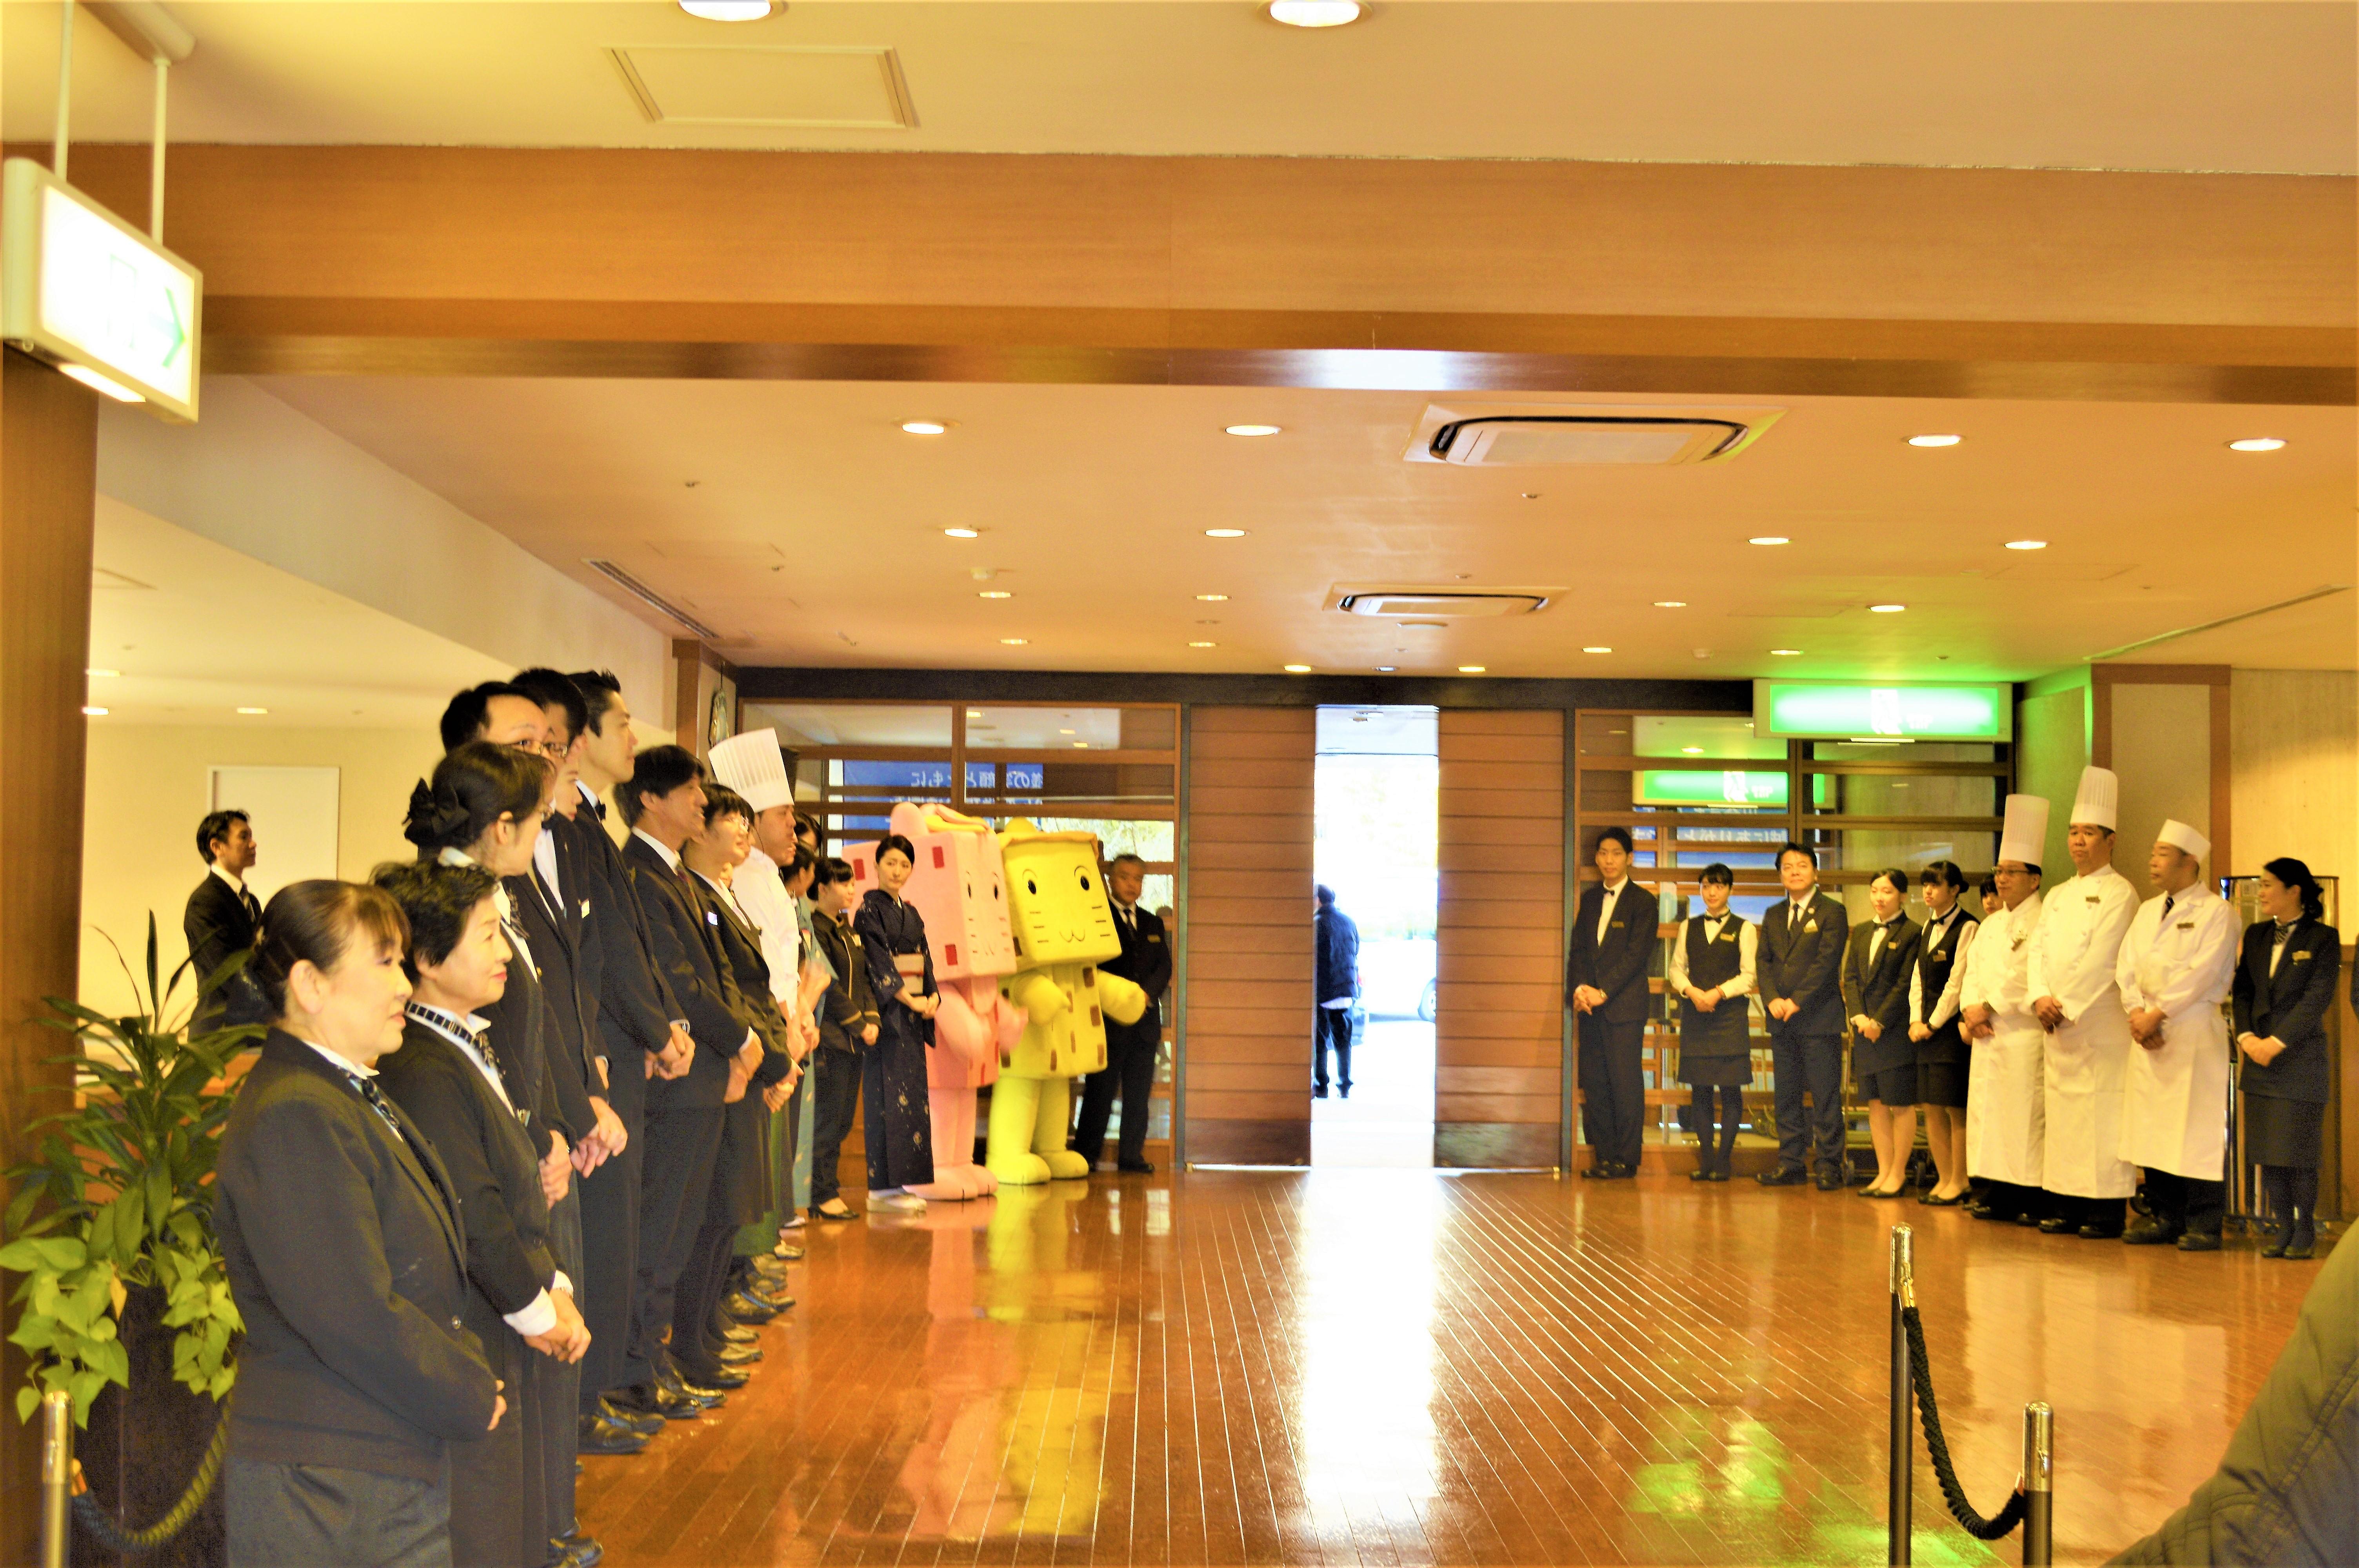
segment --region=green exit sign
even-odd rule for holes
[[[1754,682],[1756,734],[1787,739],[1896,740],[1939,741],[2006,741],[2012,737],[2012,692],[2006,684],[1873,684],[1760,680]]]

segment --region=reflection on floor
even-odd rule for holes
[[[2041,1236],[1908,1204],[1653,1177],[1625,1184],[1376,1170],[1101,1178],[937,1208],[918,1221],[814,1228],[795,1286],[802,1305],[764,1332],[761,1375],[710,1418],[676,1425],[645,1455],[588,1461],[581,1514],[618,1563],[1822,1563],[1882,1562],[1886,1225],[1912,1222],[1936,1390],[1962,1475],[1977,1505],[1995,1510],[2015,1476],[2021,1403],[2044,1397],[2058,1409],[2057,1561],[2094,1563],[2158,1522],[2208,1471],[2283,1343],[2317,1264],[2264,1261],[2245,1241],[2207,1257]],[[1948,1521],[1919,1446],[1916,1562],[1977,1564],[2016,1561],[2017,1541],[1984,1548]]]
[[[1322,1168],[1349,1167],[1428,1168],[1431,1167],[1435,1088],[1435,1025],[1415,1020],[1371,1020],[1365,1023],[1353,1053],[1353,1084],[1350,1099],[1342,1098],[1332,1085],[1328,1099],[1312,1099],[1312,1165]]]

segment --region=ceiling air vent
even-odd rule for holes
[[[1393,585],[1339,585],[1331,590],[1326,607],[1356,615],[1386,618],[1490,618],[1532,614],[1545,608],[1563,588],[1490,588],[1486,587]]]
[[[1558,404],[1428,407],[1407,460],[1485,467],[1573,465],[1674,465],[1724,460],[1744,449],[1783,412],[1775,408],[1606,406]]]
[[[670,602],[624,568],[609,559],[590,557],[582,563],[609,579],[631,595],[700,637],[711,641],[720,641],[720,633]]]

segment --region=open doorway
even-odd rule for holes
[[[1325,1066],[1326,1093],[1312,1099],[1312,1163],[1316,1166],[1431,1166],[1435,1098],[1435,1011],[1437,960],[1438,711],[1428,706],[1323,707],[1318,710],[1314,805],[1316,882],[1332,894],[1335,929],[1357,935],[1355,974],[1344,978],[1350,995],[1319,995],[1321,1013],[1343,1015],[1316,1018],[1315,1060]],[[1348,1069],[1340,1041],[1349,1028]],[[1332,980],[1319,989],[1341,993],[1344,987]]]

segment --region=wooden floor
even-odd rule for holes
[[[1625,1184],[1375,1170],[1217,1173],[1059,1184],[895,1222],[810,1228],[796,1311],[765,1331],[762,1374],[710,1419],[675,1424],[643,1455],[589,1460],[580,1510],[614,1564],[922,1563],[1867,1563],[1883,1562],[1887,1225],[1916,1225],[1919,1288],[1939,1400],[1972,1498],[1993,1511],[2016,1476],[2021,1404],[2042,1397],[2057,1407],[2057,1561],[2096,1562],[2158,1523],[2209,1470],[2285,1339],[2317,1264],[2265,1261],[2244,1241],[2209,1257],[2050,1237],[1904,1203],[1653,1176]],[[1985,1549],[1948,1520],[1919,1445],[1917,1563],[2017,1562],[2017,1541]]]

